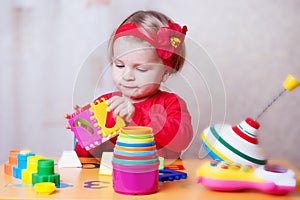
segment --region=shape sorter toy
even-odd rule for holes
[[[46,159],[42,156],[36,155],[28,150],[11,150],[9,156],[9,161],[5,165],[4,169],[5,174],[10,175],[18,179],[22,179],[22,183],[25,183],[34,185],[37,183],[50,183],[48,182],[54,183],[57,187],[60,183],[60,175],[54,172],[54,160],[50,159]]]
[[[76,138],[79,145],[87,150],[94,148],[99,145],[117,135],[120,128],[125,126],[125,122],[118,116],[115,121],[112,116],[112,113],[107,111],[107,107],[106,100],[103,98],[97,99],[90,103],[71,115],[69,121],[70,126],[75,138]],[[115,122],[113,123],[107,123],[109,122]]]

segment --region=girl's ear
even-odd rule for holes
[[[163,75],[161,83],[162,82],[168,81],[167,80],[170,76],[170,71],[167,69],[166,69],[164,74]]]

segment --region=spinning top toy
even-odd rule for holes
[[[268,162],[267,161],[265,154],[263,150],[258,144],[257,133],[258,128],[259,129],[260,125],[257,121],[275,101],[287,91],[291,91],[300,85],[299,81],[294,77],[289,74],[283,84],[284,89],[260,112],[255,119],[247,118],[239,123],[238,125],[219,124],[215,124],[205,129],[202,134],[202,143],[205,150],[211,158],[215,160],[219,160],[230,161],[235,163],[239,163],[243,165],[251,165],[255,166],[264,165]]]
[[[202,134],[202,140],[203,146],[206,151],[211,158],[217,160],[222,160],[231,161],[245,165],[263,165],[267,163],[266,157],[262,148],[258,144],[256,133],[260,125],[257,122],[250,118],[247,118],[239,124],[233,126],[226,124],[219,124],[213,125],[204,130]]]

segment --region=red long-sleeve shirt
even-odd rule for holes
[[[178,158],[182,150],[184,150],[188,146],[192,139],[193,135],[193,131],[191,123],[191,117],[188,111],[186,104],[183,99],[182,99],[175,94],[164,91],[158,91],[155,95],[142,102],[134,103],[135,111],[132,121],[129,125],[149,126],[153,129],[154,137],[158,152],[159,155],[166,158]],[[89,152],[86,151],[76,144],[75,150],[79,156],[89,156]],[[108,99],[115,95],[122,95],[118,92],[117,92],[104,95],[98,98],[103,98]],[[110,140],[115,144],[116,137]]]

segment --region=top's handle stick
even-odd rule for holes
[[[284,82],[283,81],[283,85],[284,89],[274,98],[273,99],[262,111],[262,112],[259,113],[255,119],[255,121],[260,118],[273,103],[281,96],[286,92],[284,91],[291,91],[293,90],[300,85],[300,83],[295,77],[290,74],[286,77],[286,78]]]

